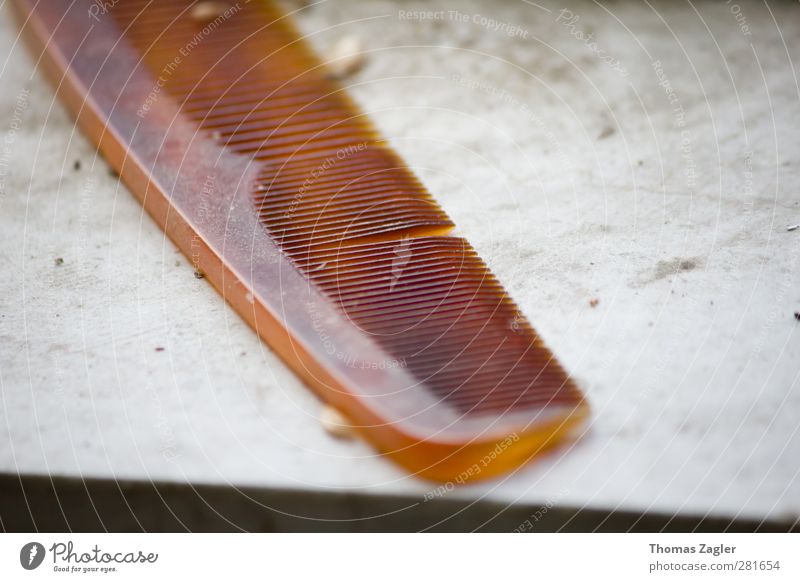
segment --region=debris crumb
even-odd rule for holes
[[[196,279],[201,279],[205,278],[205,276],[203,272],[199,270],[195,270],[193,274]]]
[[[599,303],[599,299],[597,298],[591,298],[589,302],[590,307],[595,308]]]
[[[363,66],[365,59],[362,49],[361,43],[357,37],[349,36],[341,39],[334,45],[330,52],[329,58],[326,65],[330,76],[336,79],[342,79],[354,73]]]
[[[786,230],[789,231],[793,231],[798,229],[799,227],[800,229],[800,224],[792,224],[794,225],[787,226]]]
[[[218,130],[213,130],[211,133],[211,137],[215,140],[220,140],[222,137],[222,135],[220,131]]]
[[[799,321],[800,321],[800,312],[794,312],[794,318]]]
[[[605,139],[611,136],[615,133],[615,129],[610,126],[606,126],[600,133],[597,138],[599,140]]]
[[[330,406],[325,406],[321,412],[320,417],[320,421],[324,429],[332,436],[342,439],[350,439],[354,437],[352,428],[348,421],[337,409]]]
[[[62,257],[58,257],[54,259],[54,262],[56,266],[60,266],[64,264],[64,260]]]
[[[190,13],[191,17],[195,20],[203,23],[214,20],[223,14],[229,7],[228,3],[209,0],[207,1],[202,1],[194,5]]]
[[[165,348],[161,346],[159,346],[155,348],[156,353],[157,352],[161,352],[165,351]]]

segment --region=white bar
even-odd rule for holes
[[[5,534],[0,537],[0,580],[96,579],[113,580],[185,580],[189,578],[235,580],[280,580],[363,581],[481,580],[597,579],[634,580],[800,580],[800,537],[788,534],[433,534]],[[41,543],[46,552],[38,567],[28,572],[21,564],[22,559],[36,560],[40,551],[21,555],[22,547],[31,542]],[[146,559],[145,563],[99,563],[95,560],[129,558]],[[113,572],[83,572],[83,568],[113,567]],[[718,567],[739,569],[714,571]],[[67,555],[71,541],[73,555]],[[651,572],[660,563],[662,570]],[[715,557],[713,548],[722,549]]]

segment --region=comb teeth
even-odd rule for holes
[[[517,408],[542,409],[552,405],[574,405],[583,399],[500,285],[466,241],[444,236],[454,225],[408,168],[383,142],[366,119],[315,63],[314,57],[296,42],[296,34],[267,3],[250,3],[212,26],[189,17],[191,2],[173,1],[156,7],[141,0],[115,5],[112,11],[126,36],[140,51],[155,74],[165,70],[179,53],[183,58],[163,85],[185,114],[222,147],[260,163],[257,178],[250,186],[254,207],[264,227],[286,255],[358,327],[395,358],[394,364],[408,369],[419,384],[413,389],[426,390],[461,413],[495,413]]]
[[[318,252],[296,264],[337,303],[354,323],[379,343],[439,398],[464,413],[497,412],[516,407],[543,407],[553,404],[568,404],[579,397],[563,371],[537,339],[531,328],[477,255],[465,240],[452,237],[422,237],[356,245],[334,250]]]
[[[254,198],[263,223],[287,253],[294,258],[303,257],[317,247],[339,246],[382,236],[401,235],[410,231],[434,233],[445,233],[453,227],[452,223],[412,174],[387,150],[371,142],[362,142],[329,158],[314,167],[308,163],[287,163],[277,170],[265,169],[255,188]]]
[[[366,118],[356,110],[340,90],[330,83],[284,24],[277,23],[279,16],[265,4],[246,6],[215,26],[212,34],[203,35],[202,42],[182,59],[164,87],[182,103],[182,110],[220,144],[237,153],[264,162],[258,181],[252,185],[252,195],[263,223],[288,254],[295,256],[312,247],[330,245],[411,231],[442,235],[454,226],[404,164],[380,140]],[[176,2],[153,13],[137,10],[132,2],[123,13],[113,12],[153,69],[163,71],[169,56],[179,54],[209,25],[181,17],[189,4]]]

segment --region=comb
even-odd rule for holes
[[[259,1],[106,0],[49,1],[13,0],[24,33],[63,101],[147,211],[226,300],[323,400],[341,412],[360,435],[411,473],[439,481],[481,479],[512,470],[533,456],[574,435],[589,411],[582,395],[466,239],[448,235],[454,224],[302,41],[285,15],[271,3]]]

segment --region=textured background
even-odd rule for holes
[[[292,493],[281,509],[304,517],[326,515],[310,498],[322,492],[364,499],[407,498],[397,511],[411,524],[427,505],[462,499],[466,511],[493,513],[511,505],[522,518],[565,507],[793,522],[800,517],[800,408],[798,336],[800,233],[786,228],[800,221],[800,90],[797,83],[800,19],[794,3],[570,2],[354,2],[286,3],[321,56],[343,37],[357,37],[367,54],[363,68],[344,83],[444,206],[586,392],[595,412],[590,430],[579,442],[504,479],[437,493],[436,501],[423,502],[432,485],[408,477],[360,443],[332,440],[317,421],[322,406],[193,270],[74,127],[18,40],[6,7],[0,26],[0,472],[216,485],[232,503],[250,491]],[[368,508],[343,504],[337,518],[363,517]],[[444,11],[422,20],[409,11]]]

